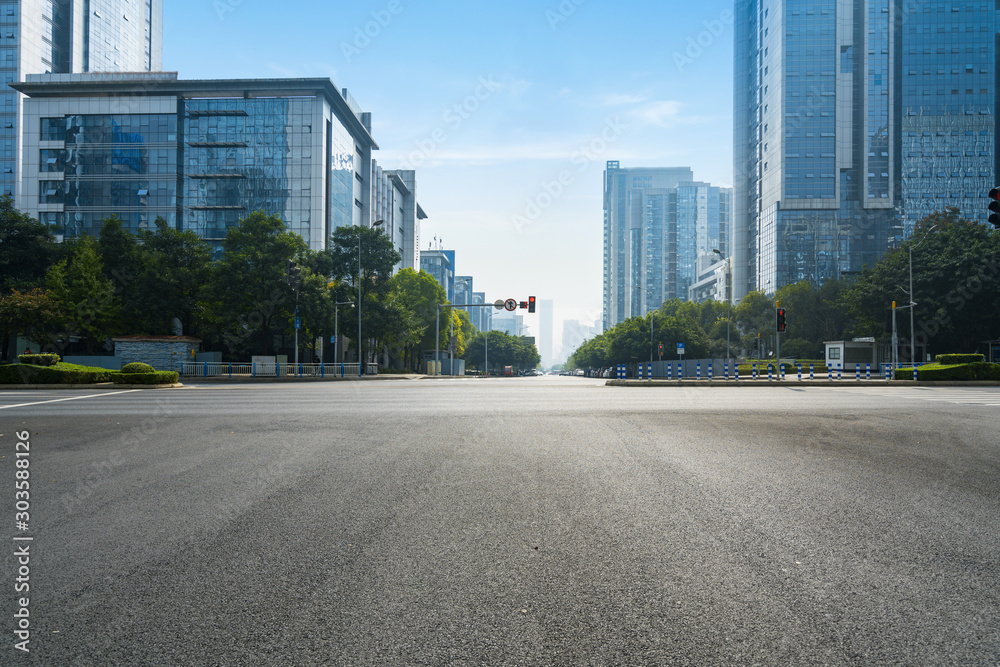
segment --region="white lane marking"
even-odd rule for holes
[[[58,402],[76,400],[129,393],[142,390],[132,389],[134,390],[125,390],[92,395],[64,398],[20,404],[12,405],[0,406],[0,410],[12,408],[23,407]]]

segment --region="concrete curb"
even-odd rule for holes
[[[188,376],[182,379],[188,382],[201,384],[212,383],[222,384],[239,383],[307,383],[330,382],[361,381],[378,381],[418,379],[422,376],[414,375],[399,375],[360,376],[335,377],[331,376],[323,377],[284,377],[280,378],[270,377],[251,377],[241,376],[237,377],[215,376],[206,377]]]
[[[182,388],[185,386],[181,383],[148,385],[150,384],[116,384],[109,382],[105,383],[77,384],[0,384],[0,391],[7,390],[41,390],[86,389],[159,389]]]
[[[943,387],[1000,386],[1000,381],[948,381],[876,380],[857,380],[845,378],[841,380],[771,380],[764,379],[739,381],[720,379],[650,380],[640,380],[636,379],[624,380],[610,379],[606,381],[606,386],[621,387],[723,387],[729,386],[750,387],[772,387],[776,386],[795,387],[858,387],[862,386],[893,387]]]

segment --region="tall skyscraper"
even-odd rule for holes
[[[732,190],[694,181],[691,168],[622,168],[618,161],[608,161],[604,184],[604,302],[603,325],[605,330],[630,317],[643,316],[671,298],[687,299],[691,285],[698,281],[698,258],[716,249],[728,254],[731,217]]]
[[[735,33],[733,290],[736,300],[755,288],[770,293],[785,285],[807,279],[815,284],[856,273],[912,231],[914,223],[931,212],[957,205],[967,217],[980,218],[986,194],[997,182],[997,18],[995,1],[978,1],[918,3],[899,0],[783,0],[737,0]]]
[[[554,333],[553,329],[554,317],[553,300],[539,299],[537,309],[539,325],[538,348],[543,365],[549,365],[553,364],[555,360],[554,353]]]
[[[162,0],[22,0],[22,2],[0,2],[0,73],[5,84],[25,80],[28,74],[100,72],[146,72],[162,70]],[[5,86],[0,91],[0,194],[12,194],[20,205],[20,134],[23,95]]]

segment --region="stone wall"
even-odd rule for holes
[[[183,362],[193,360],[192,350],[196,352],[199,348],[201,341],[194,338],[178,336],[171,337],[119,338],[114,338],[116,355],[120,358],[123,365],[134,362],[142,362],[152,365],[156,370],[163,371],[171,370],[181,372]]]

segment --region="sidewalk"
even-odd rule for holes
[[[686,378],[681,380],[670,380],[662,379],[646,380],[632,379],[624,380],[608,379],[605,386],[624,387],[723,387],[729,386],[750,387],[772,387],[776,386],[799,387],[912,387],[920,386],[935,387],[957,386],[966,387],[1000,386],[1000,382],[994,381],[930,381],[867,379],[857,380],[853,378],[801,380],[788,379],[783,380],[769,380],[765,378],[753,379],[727,380],[723,378],[707,379]]]

